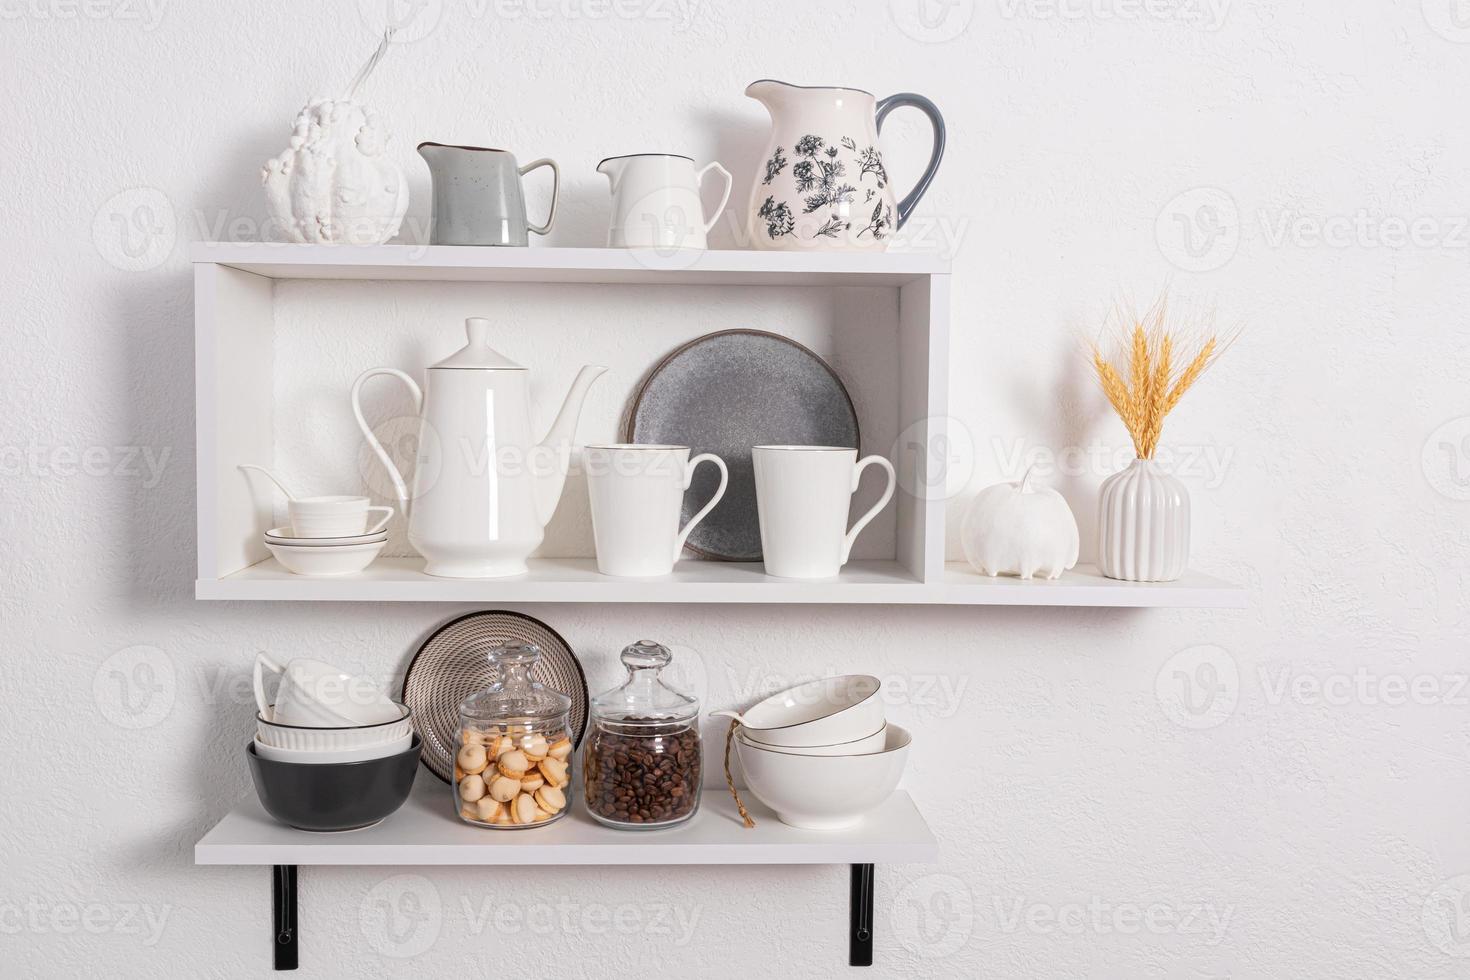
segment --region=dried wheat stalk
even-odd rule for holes
[[[1151,459],[1158,447],[1164,418],[1225,348],[1216,334],[1198,328],[1173,326],[1168,315],[1166,297],[1161,297],[1143,316],[1115,316],[1104,331],[1109,346],[1123,350],[1126,360],[1126,373],[1111,361],[1100,342],[1090,343],[1090,359],[1101,388],[1130,435],[1138,458]],[[1176,360],[1176,351],[1185,355]]]

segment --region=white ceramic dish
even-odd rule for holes
[[[314,537],[310,538],[293,536],[289,527],[273,528],[263,536],[267,543],[289,546],[318,547],[329,547],[368,544],[386,541],[388,532],[382,531],[368,534],[339,537]]]
[[[398,742],[412,734],[412,721],[408,709],[399,706],[403,716],[395,720],[382,723],[358,726],[320,727],[285,725],[266,720],[263,714],[257,714],[257,742],[274,748],[305,752],[351,750]]]
[[[744,712],[718,711],[710,714],[740,719],[747,739],[767,745],[786,747],[814,747],[845,743],[870,736],[884,727],[884,706],[878,695],[881,684],[878,678],[868,675],[842,675],[809,682],[768,697]]]
[[[386,546],[386,539],[372,544],[333,546],[322,546],[282,545],[266,541],[266,547],[281,565],[292,573],[309,577],[327,577],[358,573],[367,568]]]
[[[737,736],[753,749],[763,751],[777,751],[796,755],[815,756],[833,756],[866,755],[883,751],[885,747],[887,725],[865,738],[843,743],[820,746],[794,747],[776,747],[746,738],[742,730]]]
[[[329,764],[367,761],[399,754],[408,750],[412,743],[412,731],[398,739],[373,745],[354,748],[309,751],[288,749],[268,744],[257,737],[254,744],[257,753],[263,758],[279,762],[303,764]]]
[[[744,740],[736,739],[737,755],[750,792],[772,809],[782,822],[795,827],[818,830],[842,829],[862,821],[862,816],[886,800],[896,788],[904,770],[911,741],[910,733],[898,725],[888,724],[884,750],[873,754],[823,757],[757,749]]]

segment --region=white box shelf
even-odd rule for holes
[[[619,249],[249,244],[195,245],[196,383],[198,443],[198,598],[263,600],[740,603],[899,603],[1131,606],[1243,606],[1244,592],[1202,575],[1160,585],[1112,582],[1080,567],[1054,583],[984,579],[944,560],[944,500],[904,489],[924,486],[922,448],[940,437],[947,412],[949,264],[926,255],[715,251],[667,256]],[[900,475],[895,501],[860,538],[854,560],[836,580],[813,582],[767,578],[758,564],[682,561],[672,575],[655,581],[626,581],[597,575],[586,527],[557,526],[583,489],[572,481],[529,575],[507,580],[463,581],[423,576],[419,559],[384,557],[362,575],[318,580],[290,575],[270,559],[259,538],[275,517],[236,468],[243,462],[271,465],[334,454],[350,457],[361,443],[346,403],[351,379],[366,368],[386,363],[416,374],[456,343],[457,313],[507,310],[506,329],[551,353],[528,362],[553,385],[569,381],[572,360],[621,364],[622,394],[632,390],[643,371],[679,343],[734,323],[791,335],[835,363],[857,403],[864,451],[890,455]],[[635,315],[650,312],[634,329],[598,329],[598,317]],[[619,405],[604,401],[599,419],[606,439]],[[581,427],[585,442],[592,419],[591,399]],[[320,429],[332,433],[314,445],[308,435]],[[305,363],[320,376],[302,377]]]

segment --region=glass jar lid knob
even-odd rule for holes
[[[640,640],[628,646],[622,651],[620,659],[630,669],[661,668],[671,663],[672,658],[671,650],[653,640]]]

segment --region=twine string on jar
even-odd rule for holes
[[[724,768],[727,784],[746,828],[755,828],[755,822],[746,809],[736,788],[731,769],[730,762],[731,748],[735,734],[740,726],[739,719],[732,719],[725,742]]]

